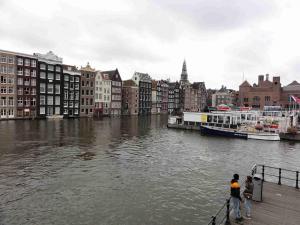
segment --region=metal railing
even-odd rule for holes
[[[289,186],[293,186],[297,189],[299,189],[299,171],[280,168],[278,167],[269,166],[260,164],[256,164],[252,166],[251,171],[251,175],[254,176],[255,174],[259,174],[262,176],[262,180],[265,181],[277,183],[278,185],[282,185],[282,181],[285,180],[284,184]],[[229,197],[216,213],[211,218],[211,219],[207,225],[220,225],[222,224],[229,225],[231,224],[230,219],[230,213],[232,209],[230,205],[230,203],[231,197]],[[241,186],[241,193],[243,193],[243,190],[245,181],[243,181]],[[274,178],[278,178],[278,180],[274,180]],[[287,175],[290,175],[293,174],[293,177]],[[268,178],[266,181],[266,177]],[[286,175],[283,174],[284,172]]]
[[[255,170],[254,172],[262,175],[262,177],[263,181],[267,181],[276,183],[280,185],[284,184],[289,186],[293,186],[297,189],[299,189],[299,171],[295,170],[286,169],[278,167],[269,166],[260,164],[256,165],[255,166]]]

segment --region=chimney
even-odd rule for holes
[[[264,75],[259,75],[258,78],[258,85],[259,87],[264,80]]]

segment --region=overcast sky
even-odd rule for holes
[[[251,83],[256,82],[259,74],[281,75],[281,83],[285,85],[296,79],[300,81],[300,1],[294,0],[183,0],[94,0],[87,0],[83,1],[75,0],[28,0],[24,1],[14,0],[0,0],[0,49],[31,53],[36,52],[45,53],[50,50],[59,56],[63,58],[64,63],[80,66],[88,62],[98,70],[108,70],[118,68],[123,79],[131,78],[134,71],[145,72],[149,73],[154,79],[169,78],[173,81],[179,80],[184,57],[187,62],[188,77],[190,81],[205,81],[208,88],[219,88],[223,84],[230,88],[237,88],[243,80],[243,75]]]

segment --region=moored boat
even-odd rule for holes
[[[227,137],[238,138],[242,139],[246,139],[248,138],[247,133],[243,132],[240,132],[234,129],[218,127],[214,127],[202,125],[200,127],[200,131],[202,135],[220,136]]]
[[[248,139],[262,140],[273,141],[280,141],[280,137],[279,134],[275,133],[259,132],[255,133],[248,133]]]

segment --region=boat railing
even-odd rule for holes
[[[297,189],[299,189],[299,171],[295,170],[285,169],[280,167],[276,167],[260,164],[254,164],[251,169],[251,175],[253,176],[256,174],[260,174],[262,178],[263,181],[266,181],[276,183],[280,185],[284,184],[288,186],[293,186]],[[230,213],[232,209],[232,207],[230,204],[231,197],[228,197],[220,208],[211,218],[208,224],[206,225],[229,225],[231,224],[230,219]],[[245,180],[241,182],[241,188],[240,193],[243,193],[245,185]]]

